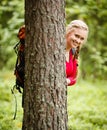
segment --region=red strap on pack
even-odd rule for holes
[[[21,26],[19,30],[18,35],[17,35],[19,39],[25,39],[25,25]]]

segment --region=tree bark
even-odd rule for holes
[[[25,24],[26,28],[25,57],[25,77],[24,100],[24,106],[23,123],[22,130],[67,130],[67,94],[65,67],[65,9],[64,4],[65,4],[64,0],[25,0]]]

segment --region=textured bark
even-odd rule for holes
[[[64,57],[65,49],[65,13],[64,0],[25,0],[25,14],[26,36],[26,49],[25,64],[26,62],[25,69],[25,77],[24,100],[24,106],[23,123],[22,130],[67,130],[67,91],[65,77],[65,55]]]

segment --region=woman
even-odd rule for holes
[[[73,21],[67,26],[66,35],[66,77],[67,85],[70,86],[75,84],[77,79],[78,63],[78,57],[80,49],[84,42],[86,42],[88,34],[88,27],[83,21],[79,20],[75,20]]]

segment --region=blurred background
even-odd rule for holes
[[[107,6],[106,8],[107,1],[105,0],[94,0],[96,1],[90,0],[66,0],[66,24],[68,24],[71,20],[78,19],[82,19],[88,24],[89,28],[89,36],[88,40],[86,44],[82,49],[81,54],[81,69],[79,69],[83,72],[81,74],[82,78],[101,79],[107,79],[107,35]],[[17,1],[11,0],[1,0],[0,3],[0,62],[0,69],[7,69],[11,70],[14,68],[15,54],[13,48],[14,46],[18,41],[17,35],[19,27],[24,24],[24,1],[22,0]]]
[[[15,58],[16,58],[15,55],[13,48],[18,41],[17,35],[19,27],[24,24],[24,1],[22,0],[17,1],[11,0],[7,1],[9,0],[1,0],[0,3],[0,68],[1,70],[4,69],[12,70],[14,68]]]
[[[68,111],[69,123],[68,121],[69,130],[107,130],[107,114],[106,110],[107,104],[106,100],[107,98],[107,92],[106,88],[107,78],[107,1],[105,0],[66,0],[66,25],[71,21],[75,19],[82,19],[88,24],[89,28],[89,35],[87,43],[83,47],[80,53],[80,65],[79,63],[80,73],[78,83],[73,87],[68,88]],[[16,120],[12,120],[12,116],[14,115],[15,104],[13,95],[11,93],[11,89],[15,82],[14,72],[14,68],[16,60],[16,55],[13,48],[18,41],[17,34],[20,26],[24,24],[24,12],[25,14],[24,5],[24,0],[17,0],[19,1],[11,0],[0,0],[0,103],[1,101],[0,110],[0,130],[21,130],[22,120],[21,96],[17,91],[16,93],[17,99],[19,104],[18,107],[18,116]]]

